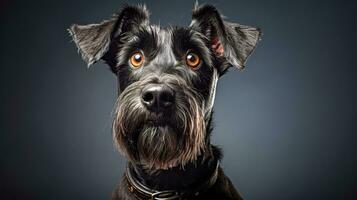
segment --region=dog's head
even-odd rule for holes
[[[101,59],[106,61],[118,78],[119,86],[119,96],[113,124],[113,134],[119,148],[133,163],[140,164],[150,169],[165,169],[195,161],[200,155],[209,154],[209,136],[208,131],[218,78],[231,66],[242,69],[248,56],[252,53],[260,36],[259,29],[228,22],[223,20],[215,7],[207,5],[201,6],[196,5],[193,11],[191,24],[186,28],[173,27],[163,28],[149,24],[149,13],[144,6],[127,6],[111,19],[98,24],[83,25],[74,25],[70,28],[70,32],[85,61],[90,65]]]

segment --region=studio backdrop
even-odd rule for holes
[[[356,4],[352,1],[229,1],[208,1],[198,3],[211,3],[231,21],[259,27],[263,30],[262,38],[243,71],[232,68],[219,80],[214,109],[214,128],[212,142],[222,148],[224,153],[222,164],[225,172],[246,200],[273,199],[277,200],[318,199],[348,200],[357,199],[357,135],[356,121],[357,117],[356,72]],[[0,86],[0,199],[108,199],[123,173],[127,161],[115,148],[112,138],[111,127],[114,106],[117,96],[117,79],[102,61],[88,69],[81,58],[67,30],[73,24],[87,24],[108,19],[125,4],[145,3],[151,13],[151,22],[163,26],[173,25],[188,26],[191,21],[191,12],[195,1],[144,1],[140,2],[108,1],[20,1],[0,0]]]

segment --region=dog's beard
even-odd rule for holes
[[[141,162],[145,166],[149,168],[164,168],[169,167],[175,163],[171,163],[177,156],[180,152],[180,144],[178,144],[178,134],[174,131],[172,127],[168,126],[148,126],[144,126],[144,127],[138,137],[137,146]]]
[[[198,97],[197,93],[190,88],[183,85],[178,79],[175,78],[164,84],[176,91],[176,99],[175,108],[173,112],[164,116],[166,122],[158,124],[152,122],[152,115],[142,105],[140,99],[140,94],[141,88],[147,83],[144,81],[140,82],[136,82],[128,86],[118,98],[118,103],[113,124],[113,135],[120,151],[127,156],[130,161],[141,165],[146,168],[151,170],[166,169],[180,165],[183,166],[189,162],[195,161],[205,147],[205,132],[204,109],[203,101]]]

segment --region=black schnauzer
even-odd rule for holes
[[[192,21],[188,28],[172,27],[164,28],[149,24],[149,14],[145,6],[126,6],[114,17],[98,24],[80,25],[73,25],[69,30],[84,60],[90,65],[102,59],[110,66],[111,70],[118,78],[118,89],[119,95],[113,125],[113,133],[114,139],[119,149],[128,158],[128,166],[119,186],[114,192],[112,198],[121,200],[144,199],[170,200],[177,199],[241,199],[230,180],[225,176],[219,164],[221,157],[220,149],[210,144],[212,110],[218,78],[224,74],[231,65],[242,69],[247,58],[253,51],[260,37],[261,33],[259,29],[224,21],[215,7],[208,5],[199,6],[196,4],[193,10]]]

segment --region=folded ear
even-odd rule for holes
[[[120,13],[115,15],[110,19],[97,24],[79,25],[73,25],[68,29],[74,41],[82,55],[82,58],[87,62],[88,66],[103,58],[110,49],[111,44],[116,38],[121,36],[127,32],[137,28],[140,26],[149,24],[149,13],[145,6],[137,5],[139,6],[126,6],[122,9]]]
[[[210,43],[212,51],[217,56],[223,59],[230,64],[230,65],[224,65],[220,71],[223,72],[231,65],[236,67],[240,69],[244,68],[244,64],[249,56],[253,51],[261,35],[260,29],[229,22],[222,20],[221,16],[217,10],[214,6],[208,5],[199,6],[196,4],[194,10],[193,8],[192,21],[190,27],[200,32],[207,37]]]

